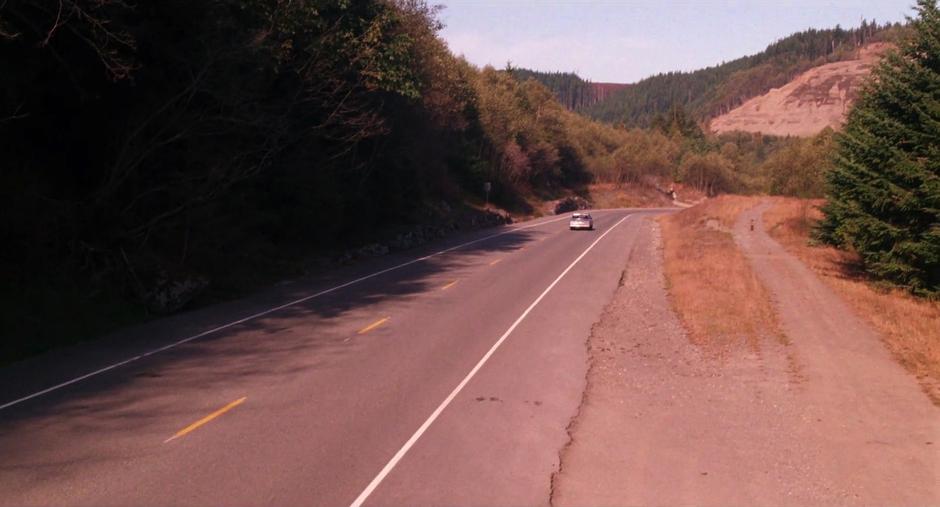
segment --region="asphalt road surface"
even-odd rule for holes
[[[585,339],[616,288],[634,242],[636,226],[650,210],[595,211],[595,231],[570,232],[563,216],[458,236],[420,250],[385,257],[334,272],[318,279],[289,283],[247,299],[152,322],[100,341],[64,350],[0,370],[0,505],[486,505],[537,505],[549,502],[550,480],[584,389],[586,362]]]

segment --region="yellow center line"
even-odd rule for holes
[[[359,330],[356,334],[363,334],[368,332],[378,327],[390,319],[390,317],[385,317]]]
[[[441,290],[446,290],[458,283],[458,280],[454,280],[442,287]]]
[[[191,432],[209,422],[242,403],[247,399],[247,397],[243,397],[232,402],[207,416],[193,423],[179,431],[171,437],[164,441],[165,444],[175,439],[183,436]]]
[[[498,258],[489,263],[490,266],[492,266],[498,263],[503,259],[499,258]]]

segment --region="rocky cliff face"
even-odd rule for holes
[[[713,119],[710,124],[710,129],[717,133],[735,131],[754,132],[782,136],[812,136],[827,127],[840,128],[860,89],[873,67],[891,46],[883,43],[876,43],[860,48],[858,59],[822,65],[805,72],[784,86],[749,100],[739,107]]]

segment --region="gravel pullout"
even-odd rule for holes
[[[572,441],[561,454],[561,470],[553,480],[553,505],[931,505],[940,503],[935,479],[938,472],[938,413],[909,377],[874,388],[866,383],[874,379],[856,376],[862,367],[845,368],[833,358],[851,359],[837,354],[820,354],[833,345],[818,335],[802,336],[785,326],[791,345],[771,336],[759,342],[757,348],[743,343],[719,359],[692,345],[670,307],[663,276],[658,225],[648,221],[640,230],[623,282],[589,338],[591,368],[579,415],[570,428]],[[903,372],[884,353],[852,360]],[[832,390],[830,376],[843,379],[839,389]],[[746,213],[735,232],[740,235],[750,216]],[[765,255],[746,249],[751,256]]]

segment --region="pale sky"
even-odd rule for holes
[[[697,69],[758,52],[777,39],[807,28],[856,27],[863,18],[880,21],[903,21],[906,15],[913,15],[914,0],[674,0],[652,1],[630,0],[541,0],[439,0],[445,7],[440,17],[447,27],[441,33],[454,53],[461,54],[478,66],[489,64],[502,69],[509,60],[516,66],[545,71],[575,71],[582,77],[597,82],[632,82],[660,72]]]

